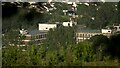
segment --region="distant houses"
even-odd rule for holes
[[[75,25],[77,25],[77,22],[63,22],[63,23],[49,24],[38,24],[38,29],[26,30],[22,29],[21,31],[20,29],[20,33],[25,36],[25,39],[22,40],[22,44],[25,45],[29,44],[30,42],[34,42],[33,43],[38,45],[42,44],[42,42],[45,38],[46,40],[47,32],[51,29],[57,28],[58,25],[62,25],[66,27],[70,27],[68,26],[73,27]]]
[[[74,27],[72,26],[77,25],[77,22],[73,22],[72,21],[68,22],[64,22],[60,23],[58,22],[55,24],[38,24],[39,26],[39,30],[42,31],[49,31],[50,28],[54,29],[55,27],[56,29],[58,25],[62,25],[66,27],[71,26],[69,27]]]
[[[117,26],[113,25],[112,28],[114,29],[110,29],[110,27],[108,27],[104,29],[97,30],[85,29],[81,29],[77,30],[76,35],[76,43],[81,42],[87,39],[89,39],[93,36],[98,35],[103,35],[108,37],[108,38],[116,32],[119,32],[120,30],[120,25],[115,25]]]
[[[49,30],[50,29],[58,28],[56,27],[60,24],[66,27],[74,27],[72,26],[77,25],[77,22],[63,22],[63,23],[49,24],[39,24],[39,25],[38,29],[32,30],[28,30],[28,33],[25,34],[26,30],[21,32],[27,37],[23,40],[24,44],[28,44],[30,41],[34,41],[34,43],[39,45],[43,43],[42,42],[45,38],[46,40],[47,33]],[[87,28],[83,29],[78,29],[75,33],[76,43],[82,42],[83,41],[87,39],[89,39],[93,36],[98,35],[104,35],[108,37],[108,38],[115,32],[119,31],[120,29],[120,25],[118,26],[112,26],[115,28],[113,29],[108,28],[97,30],[85,29]]]

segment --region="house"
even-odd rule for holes
[[[42,31],[47,31],[51,28],[56,28],[57,26],[57,24],[39,24],[39,30]]]
[[[69,16],[73,16],[77,15],[76,12],[71,10],[72,11],[67,11],[66,15],[67,13],[68,15]]]
[[[110,35],[111,37],[112,31],[111,29],[101,29],[102,34],[108,37],[109,39]]]
[[[62,25],[65,26],[71,26],[71,27],[78,24],[76,23],[78,22],[74,22],[70,21],[71,22],[63,22]]]
[[[102,34],[100,30],[95,30],[85,29],[81,29],[77,31],[76,34],[76,43],[84,41],[84,40],[89,39],[93,36]]]
[[[22,44],[25,45],[30,44],[28,43],[32,42],[37,45],[38,45],[42,44],[42,42],[45,38],[46,40],[47,32],[48,31],[40,31],[36,29],[32,29],[34,30],[28,30],[29,33],[25,35],[24,34],[25,38],[22,40]]]
[[[77,31],[76,34],[76,40],[77,44],[79,42],[85,41],[83,40],[89,39],[93,36],[98,35],[103,35],[108,37],[109,38],[112,34],[113,31],[111,29],[107,29],[95,30],[85,29],[81,29]]]
[[[72,22],[68,22],[58,23],[58,22],[55,24],[39,24],[39,25],[38,29],[24,30],[21,32],[21,31],[19,32],[24,34],[23,35],[26,37],[22,40],[22,44],[26,45],[30,43],[31,42],[33,42],[38,45],[42,44],[42,42],[45,38],[46,40],[47,32],[50,31],[48,30],[52,28],[52,29],[56,28],[60,25],[67,26],[65,27],[71,26],[72,28],[72,26],[77,24],[77,22],[74,22],[70,21]],[[27,31],[27,33],[24,33],[25,32]]]
[[[115,27],[116,32],[119,31],[120,31],[120,24],[118,25],[113,25],[114,29]]]
[[[118,25],[119,24],[114,24],[112,25],[106,26],[107,30],[109,30],[109,32],[111,32],[113,34],[120,33],[120,24]],[[104,29],[104,31],[105,31],[105,30]]]

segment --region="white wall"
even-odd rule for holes
[[[47,31],[51,28],[56,28],[58,26],[55,24],[39,24],[39,30],[47,30]]]
[[[113,31],[110,29],[102,29],[102,33],[111,33]]]
[[[67,2],[68,4],[72,4],[74,2]]]
[[[70,26],[68,25],[69,23],[71,27],[72,25],[71,24],[73,23],[69,22],[63,22],[63,26]]]

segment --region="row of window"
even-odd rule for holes
[[[47,34],[41,34],[34,37],[37,39],[46,38]]]
[[[78,33],[77,36],[78,37],[87,37],[87,38],[91,37],[95,35],[100,35],[98,34],[89,34],[91,33],[86,34],[82,33]]]
[[[81,42],[85,40],[82,39],[77,39],[77,42]]]
[[[77,43],[80,42],[84,41],[85,39],[89,39],[91,37],[95,35],[99,35],[99,33],[89,34],[91,33],[86,34],[88,33],[84,34],[85,33],[79,33],[78,32],[77,37],[82,37],[80,39],[78,38],[76,39]]]

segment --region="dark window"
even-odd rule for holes
[[[70,26],[70,23],[68,23],[68,26]]]
[[[42,38],[42,35],[40,35],[40,38]]]
[[[72,25],[73,26],[75,26],[74,22]]]

